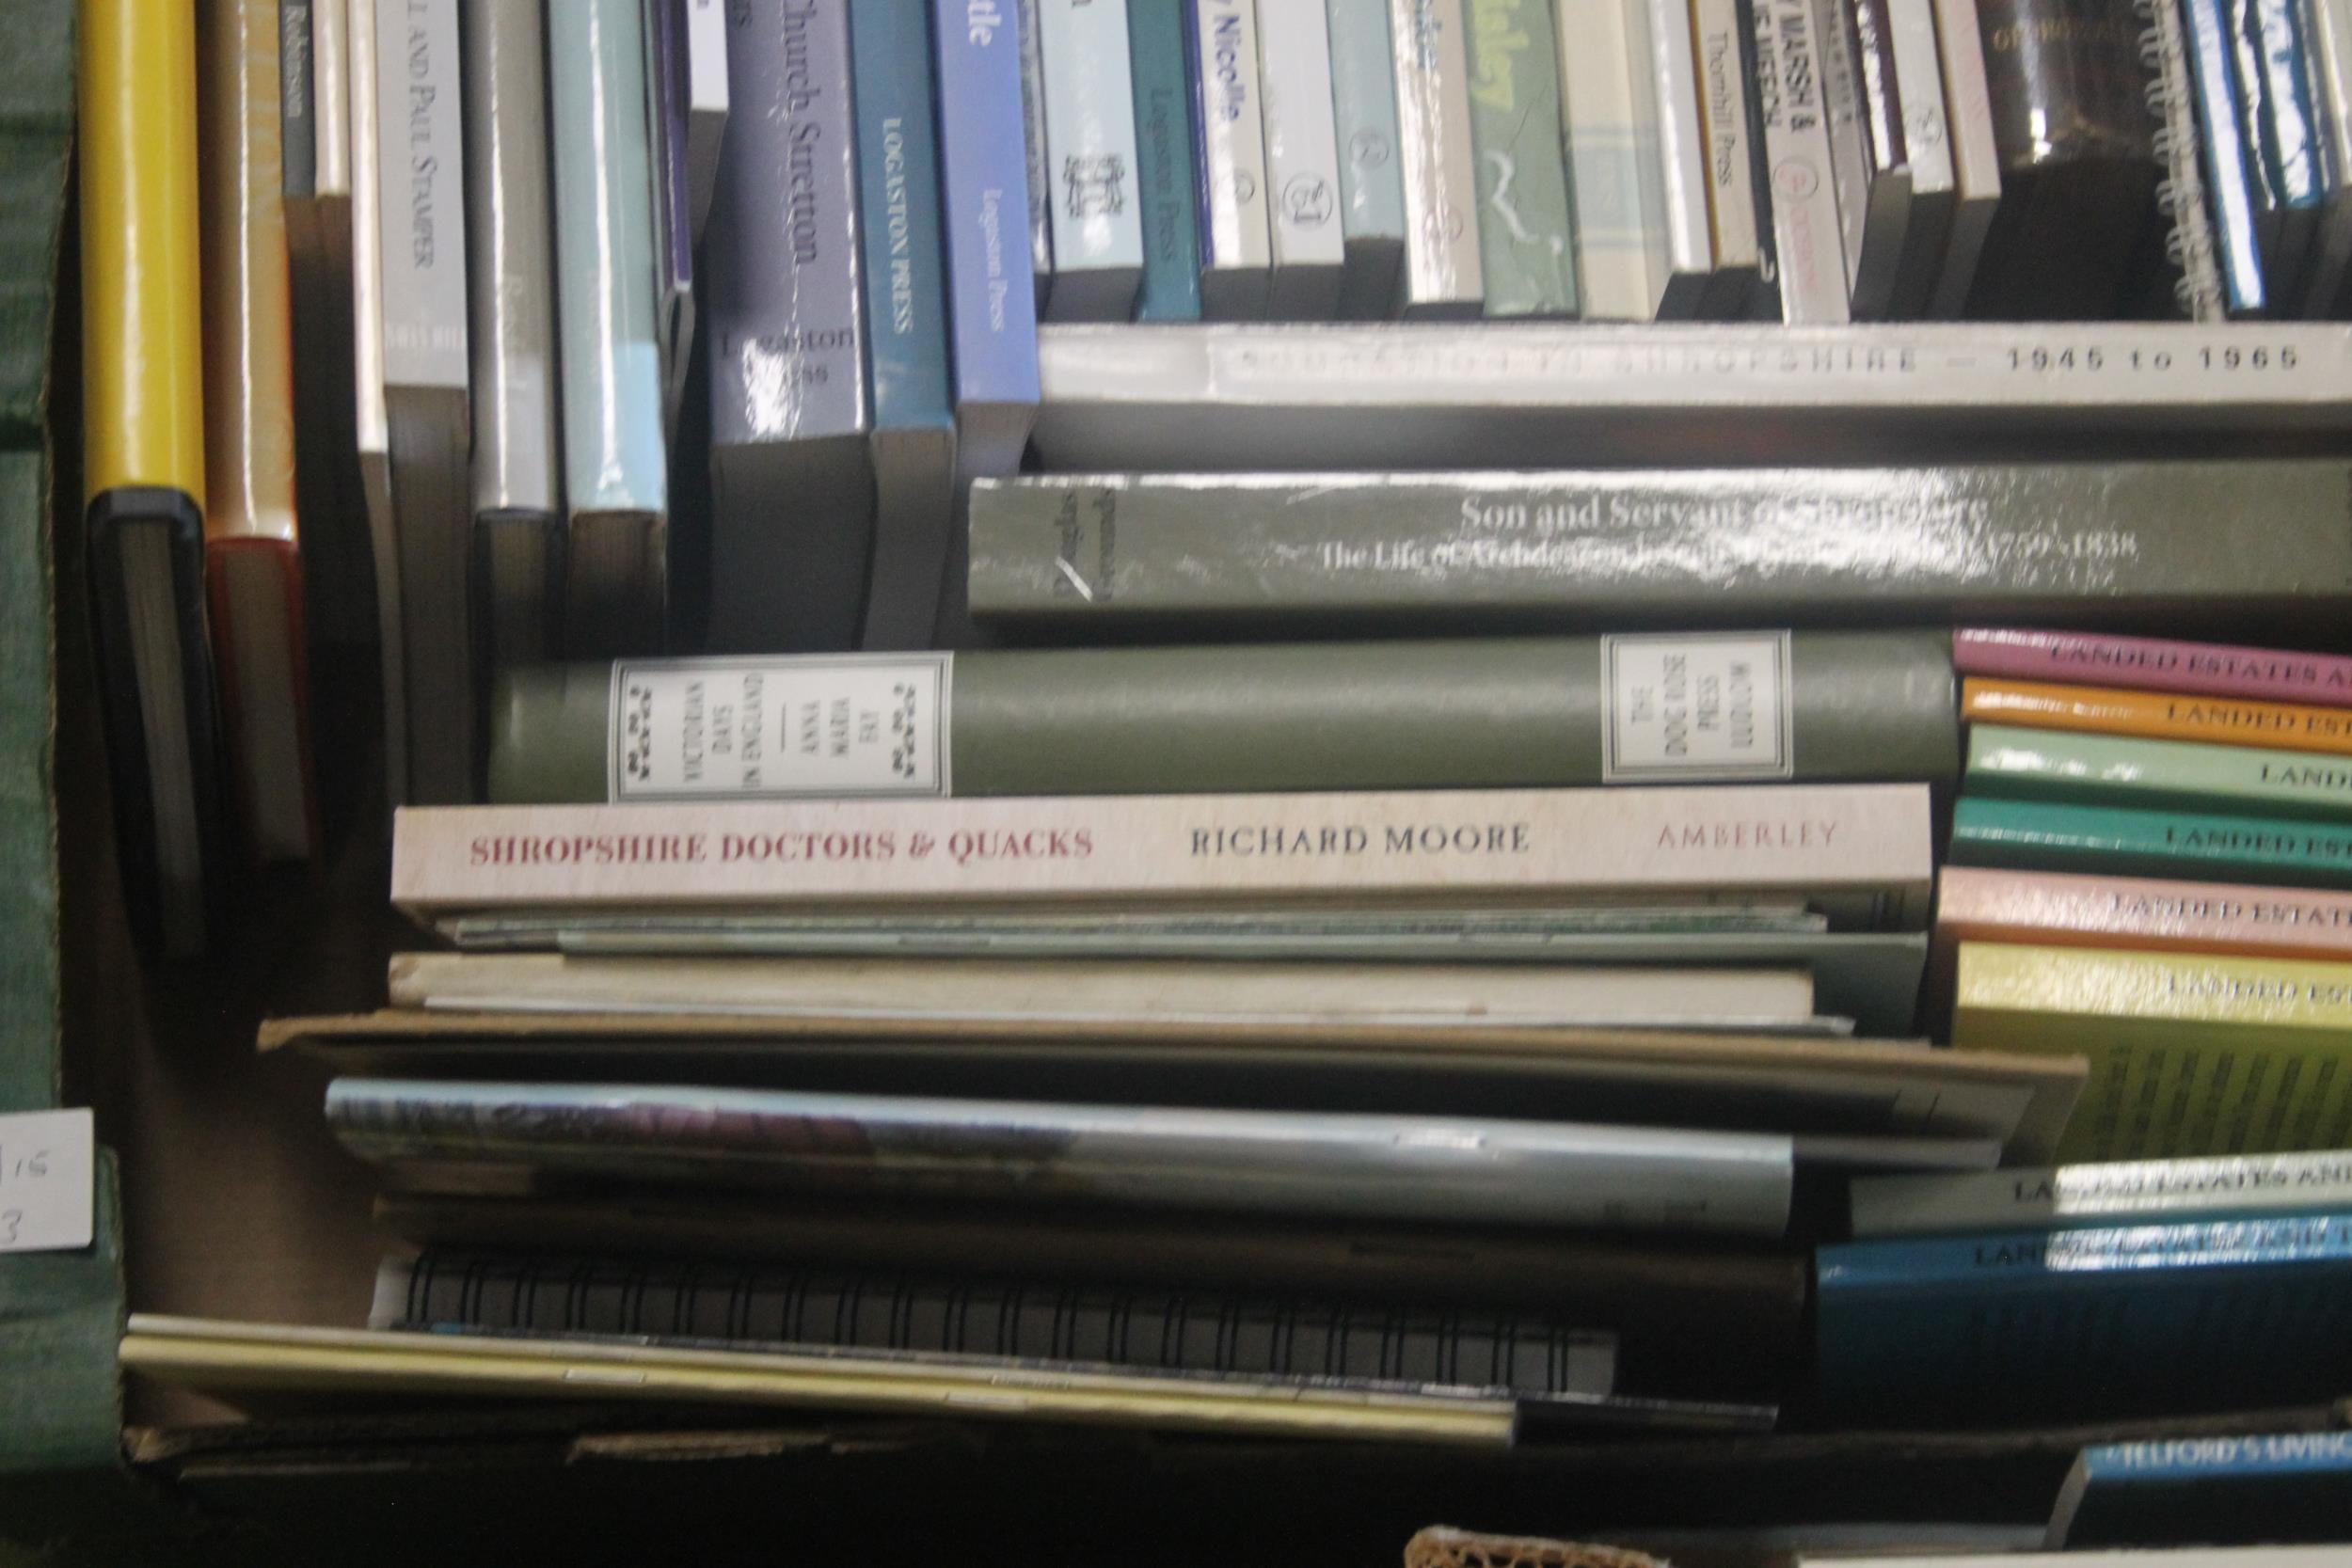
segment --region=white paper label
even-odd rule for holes
[[[612,683],[607,793],[613,801],[801,798],[943,797],[950,794],[949,710],[952,654],[782,656],[766,658],[662,660],[615,663]]]
[[[1790,636],[1787,631],[1765,633],[1612,635],[1601,639],[1605,783],[1670,783],[1718,780],[1786,780],[1793,775]]]
[[[92,1113],[86,1108],[0,1116],[0,1253],[77,1249],[90,1245],[94,1235],[94,1129]]]

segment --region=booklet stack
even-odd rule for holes
[[[1926,1410],[1990,1417],[2046,1410],[2056,1389],[2086,1415],[2294,1401],[2312,1389],[2352,1386],[2343,1282],[2352,1262],[2352,1173],[2344,1051],[2352,1041],[2352,900],[2337,890],[2352,884],[2352,661],[2324,656],[2108,635],[1965,629],[1955,636],[1969,752],[1936,923],[1938,985],[1950,989],[1955,1046],[2089,1059],[2090,1078],[2059,1148],[2059,1167],[1947,1180],[1861,1181],[1853,1191],[1853,1243],[1820,1255],[1820,1370],[1826,1390],[1910,1421]]]

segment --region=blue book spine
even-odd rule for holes
[[[2259,314],[2267,309],[2268,298],[2256,212],[2258,203],[2251,151],[2238,118],[2239,87],[2226,0],[2179,0],[2201,147],[2201,166],[2226,310],[2233,316]]]
[[[1191,96],[1186,71],[1186,0],[1128,0],[1131,63],[1135,99],[1138,193],[1143,233],[1143,277],[1135,319],[1146,322],[1192,322],[1200,316],[1199,214],[1191,119]]]
[[[850,0],[852,55],[874,426],[879,430],[946,426],[951,422],[946,299],[940,226],[937,137],[931,92],[931,43],[926,0]]]
[[[2099,1446],[2083,1449],[2060,1492],[2045,1545],[2050,1549],[2176,1545],[2184,1543],[2220,1545],[2339,1542],[2352,1514],[2352,1432],[2292,1432],[2263,1434],[2201,1436]]]
[[[1822,1247],[1817,1259],[1819,1366],[1823,1399],[1845,1417],[1906,1422],[2077,1419],[2264,1403],[2320,1402],[2336,1396],[2352,1370],[2352,1214],[2337,1213],[2287,1218],[1866,1243]]]
[[[975,404],[1036,404],[1039,395],[1034,280],[1026,232],[1029,203],[1023,113],[1021,44],[1010,0],[935,0],[940,168],[955,394],[959,411]]]

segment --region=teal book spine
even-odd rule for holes
[[[656,324],[652,167],[648,135],[644,37],[640,7],[631,0],[566,0],[548,8],[548,58],[555,189],[558,314],[566,500],[573,512],[667,512],[660,359]]]
[[[2352,759],[2322,754],[1979,724],[1971,730],[1964,784],[1971,794],[2150,810],[2198,811],[2329,819],[2352,818]]]
[[[952,427],[929,17],[925,0],[852,0],[850,13],[860,197],[866,220],[863,226],[874,428]]]
[[[1949,861],[1954,864],[2321,888],[2352,888],[2352,823],[2326,824],[2251,816],[2134,810],[1986,798],[1971,795],[1956,802]]]
[[[1127,0],[1130,58],[1134,93],[1137,194],[1143,239],[1142,278],[1135,314],[1139,322],[1195,322],[1200,318],[1198,190],[1190,119],[1190,94],[1185,67],[1185,0]]]
[[[2328,1402],[2352,1380],[2352,1217],[2339,1212],[2282,1219],[1997,1233],[1925,1241],[1868,1242],[1821,1247],[1817,1259],[1820,1389],[1829,1408],[1857,1421],[1939,1422],[2054,1421]]]

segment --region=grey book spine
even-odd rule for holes
[[[464,16],[471,288],[474,504],[478,514],[528,514],[550,518],[559,512],[552,230],[544,44],[539,0],[469,0]]]
[[[315,93],[312,47],[312,0],[281,0],[278,10],[280,87],[281,179],[283,197],[289,202],[310,202],[317,192]]]
[[[1051,177],[1047,128],[1047,105],[1041,27],[1036,0],[1015,0],[1015,14],[1020,46],[1024,135],[1026,167],[1029,230],[1036,304],[1042,320],[1050,297],[1054,262],[1052,230]]]
[[[1885,0],[1882,8],[1890,39],[1905,145],[1911,171],[1911,204],[1897,283],[1888,312],[1894,319],[1916,319],[1924,314],[1943,266],[1957,193],[1932,0]]]
[[[558,477],[553,260],[544,38],[539,0],[469,0],[461,15],[464,53],[469,262],[473,499],[482,616],[487,620],[486,652],[494,662],[546,657],[554,645],[554,585],[561,580],[561,491]]]
[[[911,1276],[886,1271],[427,1253],[412,1260],[389,1259],[380,1273],[372,1321],[376,1327],[440,1327],[680,1338],[749,1344],[830,1347],[1279,1379],[1307,1378],[1502,1391],[1518,1397],[1608,1394],[1613,1381],[1614,1338],[1502,1314],[1241,1296],[1212,1291],[1158,1291],[1117,1285]]]
[[[728,49],[731,114],[706,247],[714,502],[709,639],[716,648],[843,648],[853,642],[862,613],[874,506],[846,0],[762,0],[730,8]]]
[[[1982,38],[1972,0],[1932,0],[1940,52],[1947,127],[1953,164],[1955,198],[1940,271],[1928,305],[1928,314],[1939,320],[1963,315],[1987,234],[2001,201],[2001,158],[1992,112]]]
[[[2078,622],[2167,610],[2207,614],[2339,611],[2352,596],[2352,534],[2344,524],[2352,467],[2332,459],[2265,462],[1991,465],[1933,468],[1266,476],[1058,476],[985,483],[973,493],[969,587],[975,618],[1008,626],[1297,628],[1302,623],[1492,629],[1597,623],[1631,616],[1689,621],[1823,612],[1886,618],[2028,614]],[[2241,504],[2255,482],[2264,499],[2258,514]]]
[[[1814,0],[1816,56],[1820,65],[1835,191],[1851,311],[1857,320],[1883,319],[1891,309],[1909,216],[1910,186],[1883,7],[1879,0]]]

